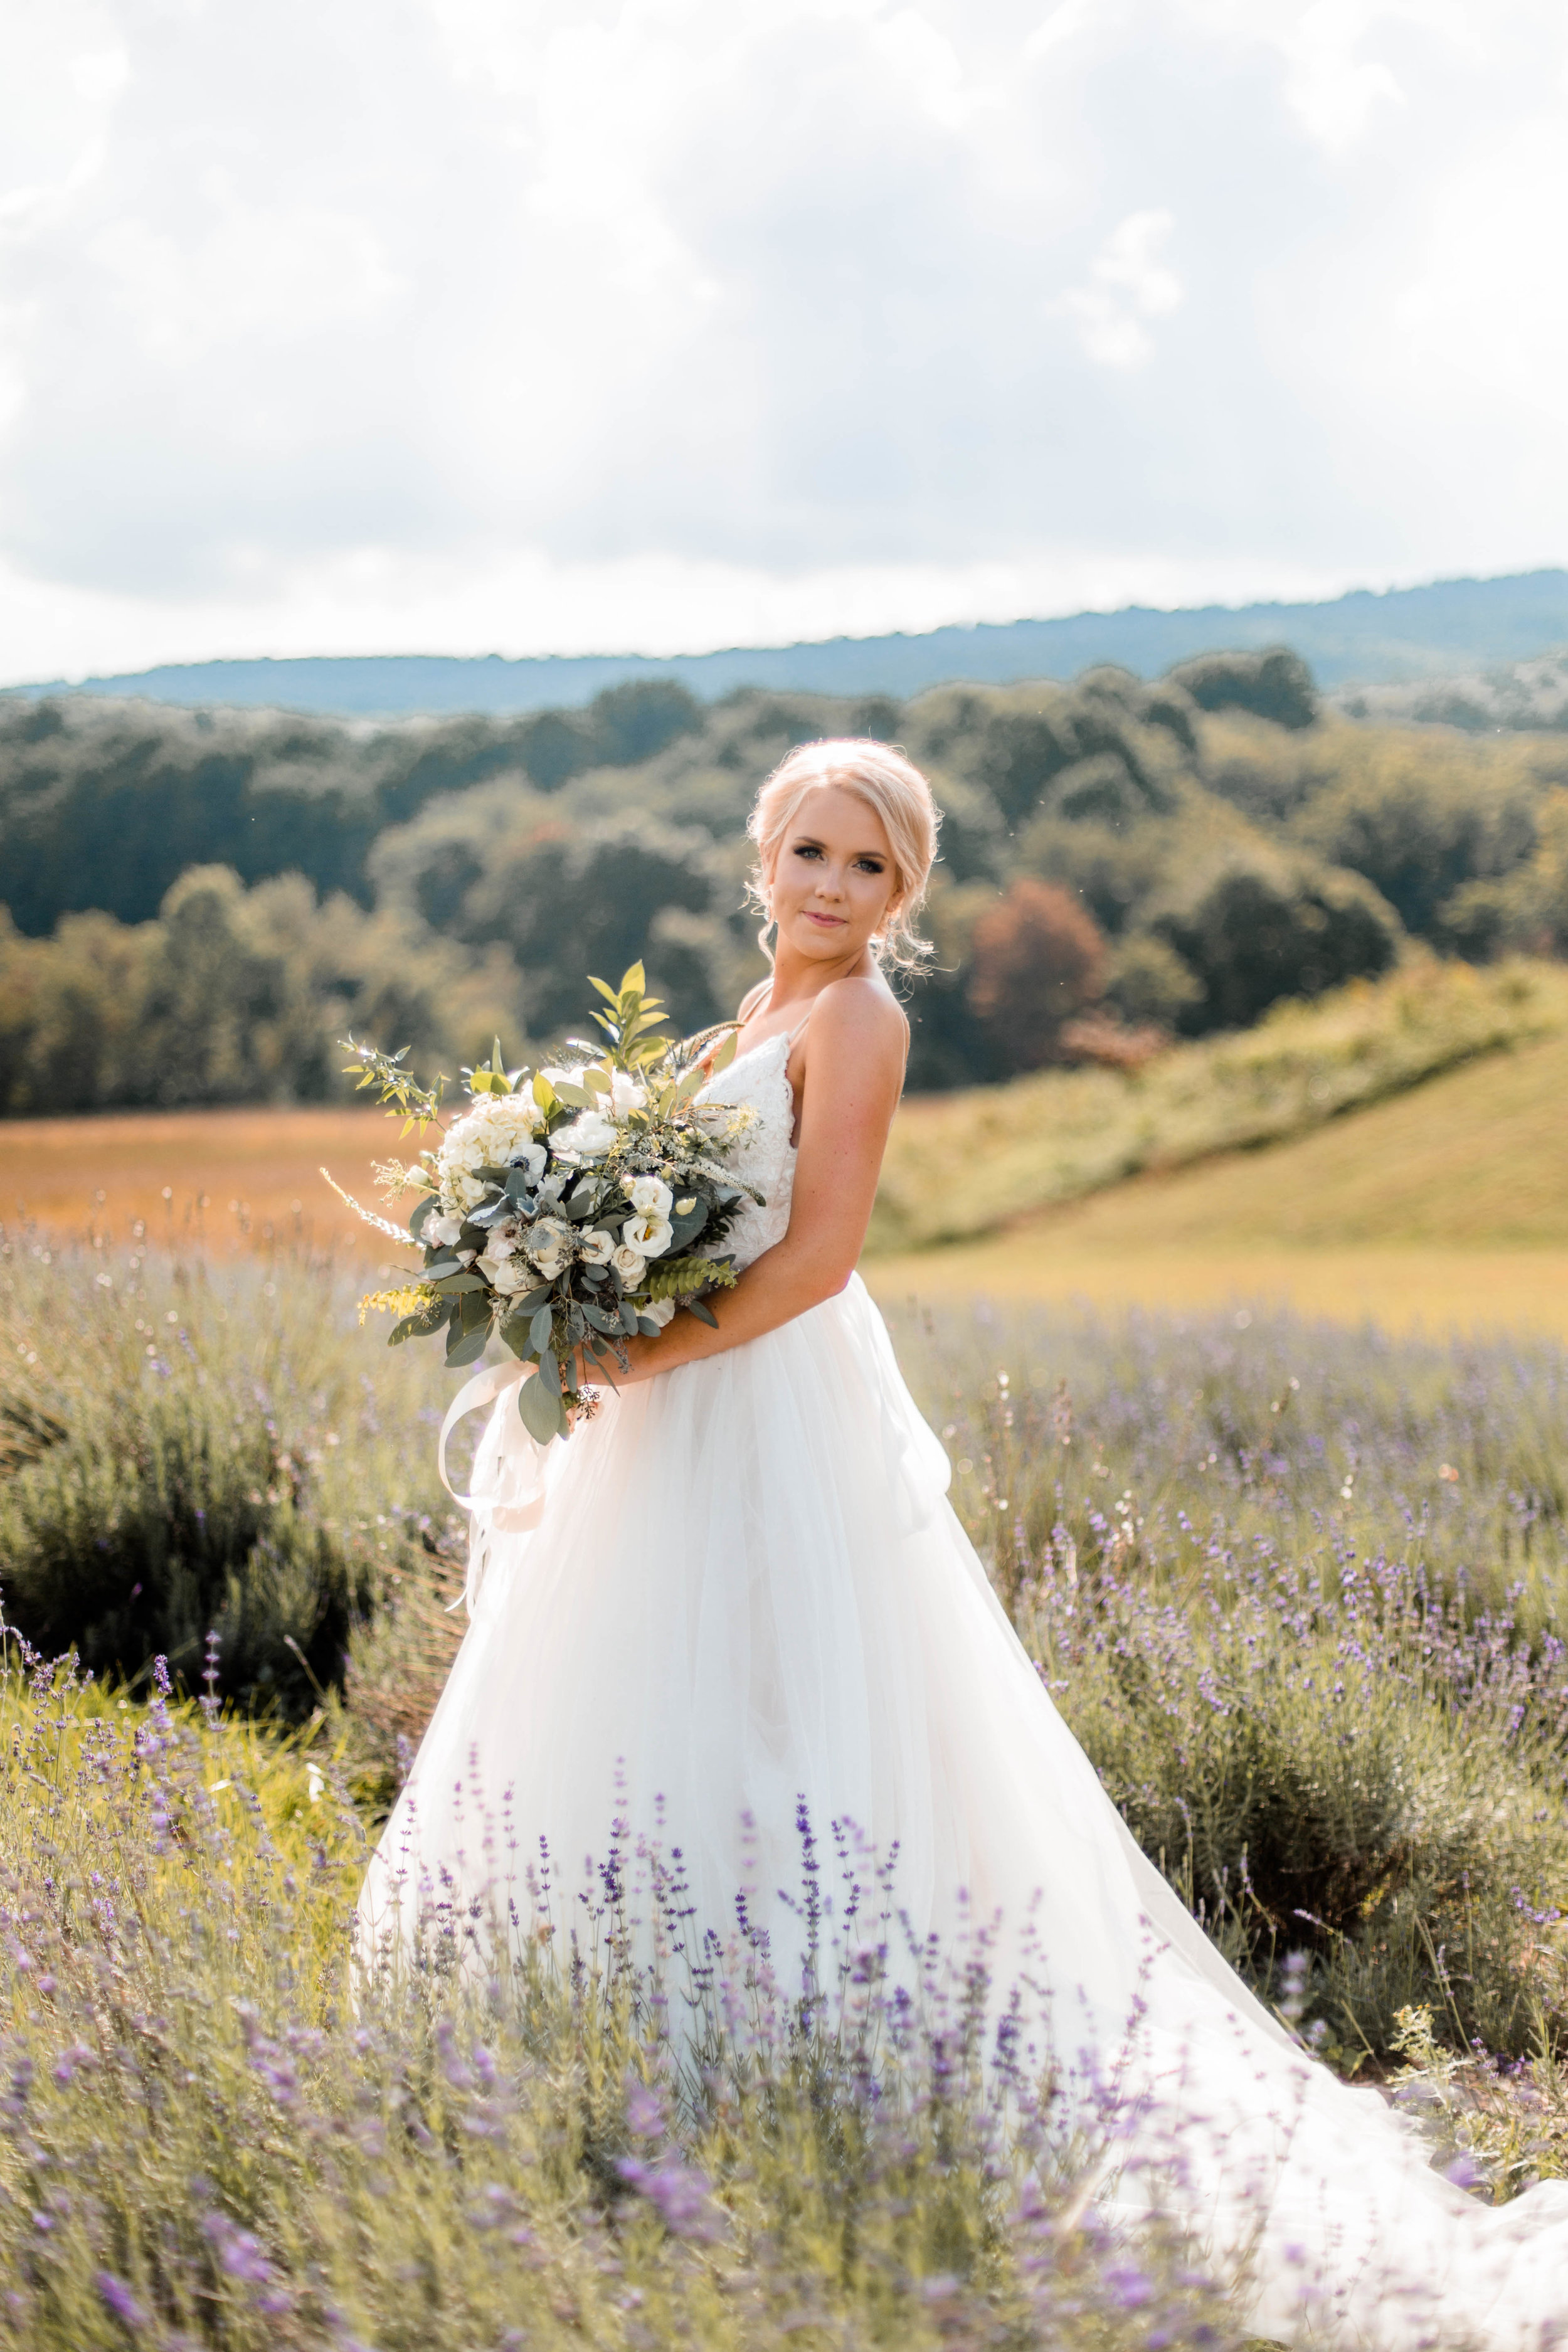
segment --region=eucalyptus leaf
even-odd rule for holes
[[[468,1334],[462,1334],[455,1323],[447,1348],[446,1361],[448,1368],[458,1369],[477,1361],[483,1356],[488,1343],[488,1325]]]
[[[693,1296],[685,1302],[690,1311],[699,1320],[710,1328],[717,1330],[719,1327],[717,1319],[705,1301]]]
[[[478,1292],[485,1290],[484,1279],[468,1269],[463,1269],[443,1278],[434,1285],[439,1297],[453,1297],[471,1292]]]
[[[482,1289],[462,1296],[459,1301],[458,1322],[465,1335],[476,1329],[488,1328],[492,1315],[489,1295]]]
[[[561,1410],[558,1397],[545,1386],[538,1376],[521,1381],[518,1400],[520,1414],[530,1433],[542,1444],[547,1444],[561,1432]]]
[[[416,1204],[408,1221],[408,1231],[416,1241],[422,1235],[424,1226],[430,1215],[440,1207],[439,1194],[433,1192],[428,1194]]]
[[[552,1328],[552,1309],[548,1304],[540,1307],[533,1315],[530,1326],[531,1342],[536,1353],[542,1354],[550,1346]]]
[[[450,1319],[451,1308],[445,1301],[437,1301],[405,1317],[393,1328],[388,1339],[388,1346],[401,1345],[412,1338],[430,1336],[438,1330]]]
[[[500,1326],[500,1335],[505,1344],[516,1357],[524,1361],[533,1361],[536,1354],[531,1342],[530,1326],[526,1319],[515,1315],[506,1318]]]

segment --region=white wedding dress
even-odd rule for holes
[[[1040,1682],[945,1497],[950,1467],[902,1383],[882,1321],[857,1276],[843,1293],[769,1335],[626,1389],[563,1444],[538,1449],[515,1412],[516,1367],[472,1381],[457,1407],[496,1397],[475,1464],[471,1625],[360,1896],[359,1953],[404,1933],[417,1889],[475,1890],[507,1873],[503,1815],[526,1866],[546,1841],[556,1886],[572,1895],[586,1857],[604,1857],[613,1819],[679,1852],[698,1925],[731,1936],[741,1887],[784,1975],[800,1958],[800,1916],[774,1891],[801,1885],[797,1811],[803,1800],[818,1836],[843,1822],[897,1865],[893,1897],[917,1935],[957,1938],[999,1917],[998,1974],[1022,1959],[1050,1992],[1058,2049],[1117,2084],[1129,2102],[1127,2150],[1177,2157],[1163,2193],[1263,2335],[1302,2344],[1535,2352],[1568,2335],[1568,2183],[1546,2183],[1503,2208],[1483,2207],[1430,2169],[1423,2146],[1373,2091],[1347,2089],[1303,2054],[1228,1969],[1131,1838]],[[793,1105],[783,1034],[739,1056],[707,1090],[759,1112],[740,1166],[766,1205],[746,1211],[731,1244],[743,1265],[784,1237],[791,1212]],[[1110,2182],[1101,2202],[1130,2210],[1132,2189]]]

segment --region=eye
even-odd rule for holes
[[[798,857],[808,859],[819,858],[822,851],[814,844],[801,844],[795,846],[794,854]]]
[[[879,877],[886,871],[884,861],[875,856],[867,856],[856,861],[864,871]]]

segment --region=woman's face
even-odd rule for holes
[[[857,794],[837,785],[816,786],[803,800],[780,843],[769,884],[770,910],[778,926],[779,940],[808,960],[852,964],[871,942],[894,903],[897,887],[896,866],[887,831],[876,811]]]

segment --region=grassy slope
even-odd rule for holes
[[[1005,1234],[970,1246],[879,1259],[867,1270],[883,1297],[976,1292],[1193,1307],[1223,1299],[1283,1299],[1305,1311],[1343,1320],[1370,1317],[1390,1327],[1526,1326],[1568,1334],[1568,1034],[1479,1060],[1295,1139],[1261,1150],[1225,1153],[1183,1170],[1141,1176],[1083,1200],[1024,1217]]]
[[[1286,1004],[1252,1031],[1174,1049],[1134,1076],[1100,1069],[1047,1073],[1004,1087],[913,1100],[901,1111],[890,1145],[869,1244],[873,1255],[981,1236],[1030,1211],[1079,1199],[1148,1170],[1178,1168],[1239,1146],[1253,1147],[1325,1129],[1342,1114],[1407,1092],[1438,1073],[1530,1041],[1568,1034],[1568,970],[1522,961],[1483,971],[1422,961],[1375,985],[1358,983],[1314,1004]]]

